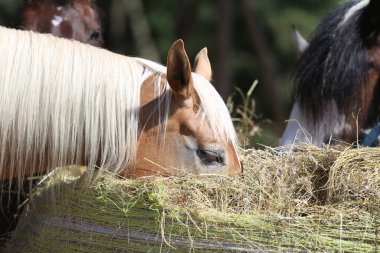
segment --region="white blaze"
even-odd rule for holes
[[[54,17],[51,22],[53,26],[57,26],[56,27],[60,25],[63,20],[64,19],[60,16],[54,16]]]

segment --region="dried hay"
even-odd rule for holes
[[[39,190],[24,215],[11,242],[11,252],[280,252],[305,252],[309,251],[326,252],[380,252],[380,148],[368,148],[352,149],[340,147],[326,147],[322,149],[306,146],[298,146],[290,153],[277,149],[243,151],[242,157],[245,169],[241,178],[232,178],[221,176],[189,176],[177,178],[147,178],[139,180],[117,180],[106,177],[93,183],[90,189],[84,187],[80,180],[53,191],[51,186]]]

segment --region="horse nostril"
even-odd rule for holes
[[[90,40],[96,40],[100,37],[101,33],[101,31],[99,30],[95,30],[91,33],[90,38]]]

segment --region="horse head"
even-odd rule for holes
[[[349,143],[362,140],[368,131],[378,123],[380,114],[380,87],[379,83],[380,71],[380,3],[375,0],[365,0],[363,1],[350,1],[341,8],[330,13],[317,28],[312,39],[302,54],[298,64],[295,81],[295,100],[287,126],[281,139],[280,146],[299,142],[307,142],[318,146],[335,140],[339,140]]]
[[[28,0],[26,3],[26,7],[23,16],[23,22],[22,22],[24,29],[31,30],[42,33],[50,33],[56,36],[77,40],[84,43],[88,43],[95,46],[102,46],[103,44],[102,29],[101,20],[92,0]]]
[[[212,72],[206,49],[201,50],[196,58],[195,73],[192,73],[192,69],[182,41],[178,40],[171,47],[168,54],[166,76],[161,82],[161,86],[168,84],[170,90],[162,96],[169,96],[170,107],[164,132],[159,123],[160,114],[160,110],[155,110],[159,105],[161,98],[156,98],[152,89],[150,88],[154,79],[153,75],[147,78],[141,86],[141,100],[140,121],[141,129],[138,144],[136,163],[126,174],[135,177],[160,174],[165,175],[178,175],[186,173],[205,174],[236,174],[241,169],[234,145],[232,124],[224,103],[209,82]],[[217,124],[230,126],[230,133],[221,132],[216,128]],[[212,115],[221,113],[225,115],[224,119],[219,118],[220,122],[209,122],[217,120]],[[213,107],[210,114],[204,112],[206,102]],[[198,90],[207,90],[200,95]]]

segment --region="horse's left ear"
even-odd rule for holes
[[[182,40],[178,40],[173,43],[169,50],[167,60],[167,79],[169,84],[171,88],[175,93],[180,95],[184,97],[189,97],[193,89],[191,75],[191,66],[186,52],[184,48],[184,44]]]
[[[361,20],[361,27],[362,31],[361,31],[365,38],[371,40],[375,39],[374,36],[378,35],[380,31],[380,1],[378,0],[370,0],[368,4],[365,8],[362,15]]]
[[[205,47],[198,53],[195,59],[195,73],[196,73],[202,76],[207,80],[210,81],[212,77],[212,71],[210,62],[208,56],[207,52],[207,48]]]

